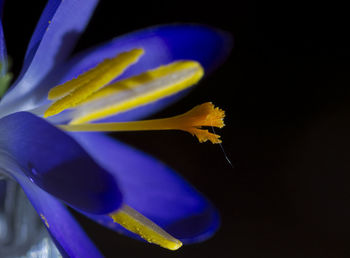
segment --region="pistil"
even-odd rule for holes
[[[168,118],[160,119],[127,122],[105,123],[89,123],[81,124],[59,125],[60,128],[67,131],[113,132],[126,131],[138,131],[161,130],[179,130],[186,131],[197,137],[200,142],[204,142],[208,140],[214,143],[221,143],[220,136],[210,132],[206,129],[202,129],[203,126],[223,128],[224,124],[223,119],[225,115],[224,111],[214,106],[211,102],[208,102],[197,106],[185,113],[180,115]]]

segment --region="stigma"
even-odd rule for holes
[[[149,120],[126,122],[104,123],[89,123],[77,124],[59,125],[60,128],[66,131],[79,131],[102,132],[134,131],[164,130],[180,130],[185,131],[197,137],[200,143],[205,142],[208,140],[214,143],[221,143],[220,136],[202,128],[202,126],[223,128],[224,124],[223,119],[225,115],[224,111],[214,106],[210,101],[206,103],[202,104],[195,107],[189,111],[183,114],[168,118]]]

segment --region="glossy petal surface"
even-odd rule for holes
[[[25,94],[31,94],[25,98],[25,106],[32,106],[44,96],[47,92],[47,87],[41,88],[42,85],[52,84],[59,75],[58,67],[64,62],[74,46],[78,37],[84,30],[98,1],[99,0],[77,0],[71,1],[63,0],[49,0],[38,23],[34,33],[29,44],[20,76],[12,88],[6,95],[2,104],[7,104],[10,102],[24,97]],[[34,95],[33,92],[34,87],[36,90]]]
[[[61,199],[71,206],[80,210],[91,213],[102,214],[114,211],[119,207],[121,200],[121,195],[113,177],[93,161],[87,153],[69,136],[62,131],[51,125],[44,120],[26,112],[19,112],[0,119],[0,150],[11,156],[21,167],[29,179],[44,190]]]
[[[73,136],[98,162],[117,178],[123,194],[125,203],[143,214],[162,227],[169,233],[186,243],[194,242],[204,240],[213,234],[217,229],[219,222],[218,214],[213,206],[198,192],[193,188],[182,178],[171,169],[162,163],[147,155],[128,146],[106,136],[98,133],[74,133]],[[113,224],[111,219],[106,216],[89,216],[98,222],[117,231],[134,236],[116,224]]]
[[[178,25],[168,25],[153,27],[135,32],[119,37],[79,55],[72,59],[70,63],[67,67],[67,72],[62,81],[68,80],[78,75],[94,66],[106,58],[114,56],[119,53],[125,51],[135,48],[143,48],[146,54],[140,59],[138,63],[130,67],[119,79],[126,78],[171,62],[175,60],[188,59],[195,60],[201,63],[208,74],[225,60],[231,50],[232,44],[232,39],[229,34],[219,30],[204,26],[198,25],[180,24]],[[139,118],[150,114],[173,102],[183,95],[183,92],[170,97],[165,98],[150,104],[116,116],[111,120],[115,121],[130,120]]]

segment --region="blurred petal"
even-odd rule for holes
[[[80,210],[91,213],[99,214],[103,214],[111,212],[117,209],[121,202],[121,195],[115,181],[112,176],[96,164],[82,148],[67,134],[48,123],[44,120],[26,112],[19,112],[0,119],[0,150],[9,155],[19,164],[30,180],[43,189],[56,197],[61,199],[71,206]]]
[[[0,180],[0,207],[3,207],[5,199],[6,191],[6,185],[5,180]]]
[[[102,257],[102,254],[97,249],[74,218],[63,204],[49,194],[38,187],[25,177],[20,175],[20,172],[17,172],[17,180],[20,184],[34,207],[40,216],[46,226],[60,253],[65,257]]]
[[[110,58],[118,53],[135,48],[144,48],[145,54],[137,63],[132,66],[121,76],[118,79],[126,78],[171,62],[175,60],[185,59],[198,61],[205,69],[206,73],[209,73],[219,65],[227,58],[232,46],[232,37],[227,33],[207,26],[184,24],[167,25],[149,28],[131,33],[115,39],[102,45],[87,51],[73,58],[67,68],[67,73],[62,81],[67,81],[96,65],[106,58]],[[175,95],[168,97],[134,110],[115,116],[112,121],[133,120],[151,114],[174,101],[185,94],[182,92]]]
[[[214,207],[198,192],[172,170],[160,162],[143,153],[121,143],[113,140],[103,134],[93,133],[74,133],[73,136],[97,161],[117,178],[122,191],[125,203],[144,215],[160,226],[172,235],[185,243],[200,241],[209,237],[216,231],[219,224],[219,219],[218,214]],[[121,228],[118,224],[113,224],[111,219],[106,216],[91,216],[89,217],[110,228],[121,232],[131,236],[136,236]]]
[[[63,63],[71,52],[79,36],[84,30],[94,10],[98,0],[73,0],[75,1],[49,0],[38,23],[34,33],[29,44],[26,54],[23,67],[19,78],[5,97],[3,101],[3,105],[20,98],[24,95],[30,92],[35,88],[37,89],[36,95],[31,95],[25,99],[27,105],[32,105],[42,97],[41,90],[41,86],[50,84],[55,80],[58,75],[55,69]]]
[[[0,18],[0,76],[2,76],[6,73],[7,67],[7,60],[6,45],[4,37],[2,23]],[[1,1],[0,3],[0,13],[1,11]]]

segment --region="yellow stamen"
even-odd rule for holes
[[[95,92],[110,82],[125,71],[129,66],[138,61],[138,60],[144,52],[143,49],[135,49],[120,54],[112,59],[107,59],[94,68],[72,80],[56,87],[50,90],[48,98],[51,99],[55,99],[60,98],[51,105],[45,112],[44,117],[52,116],[61,112],[66,109],[74,107]]]
[[[115,222],[119,224],[128,230],[138,235],[147,241],[151,243],[157,244],[164,248],[171,250],[176,250],[182,246],[182,242],[173,237],[151,221],[138,212],[127,205],[123,205],[119,210],[109,215],[113,220]]]
[[[200,142],[204,142],[208,140],[214,143],[221,143],[220,136],[209,132],[206,130],[200,128],[203,126],[222,128],[224,126],[223,119],[225,115],[224,111],[218,108],[215,108],[211,101],[197,106],[184,114],[169,118],[161,119],[139,121],[131,122],[109,123],[95,123],[89,124],[59,125],[60,128],[67,131],[102,131],[106,132],[125,131],[134,131],[157,130],[181,130],[186,131],[197,137]]]
[[[178,61],[165,66],[161,66],[153,70],[148,71],[140,75],[125,79],[105,87],[91,95],[78,106],[74,112],[74,117],[70,124],[75,124],[84,123],[96,120],[122,112],[157,100],[171,95],[187,88],[195,84],[202,78],[204,71],[200,64],[194,61]]]

